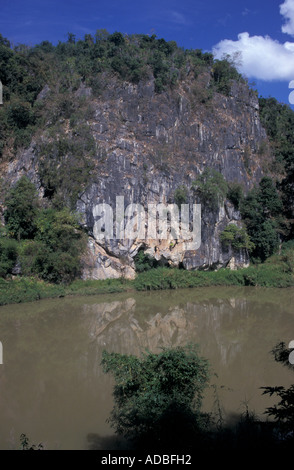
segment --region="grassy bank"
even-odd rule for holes
[[[289,287],[294,285],[294,279],[293,275],[279,270],[274,266],[267,266],[262,265],[258,266],[254,266],[236,271],[231,271],[227,269],[223,269],[214,272],[194,271],[190,272],[182,270],[163,268],[154,269],[138,275],[134,282],[135,289],[140,291],[147,290],[173,289],[178,288],[204,287],[215,286],[248,286],[271,287]]]
[[[227,286],[251,286],[284,288],[294,286],[294,247],[286,244],[281,254],[270,257],[265,263],[234,271],[227,269],[221,269],[217,271],[188,271],[181,269],[161,268],[151,269],[137,275],[135,280],[118,279],[96,280],[77,280],[68,285],[60,284],[51,284],[32,278],[21,277],[10,280],[0,279],[0,305],[32,301],[47,298],[62,297],[70,295],[93,295],[111,293],[118,293],[133,290],[141,291],[200,287]]]
[[[90,280],[83,281],[81,280],[74,281],[71,285],[53,284],[48,283],[32,278],[21,277],[10,280],[6,280],[0,279],[0,305],[33,301],[48,298],[64,297],[70,295],[91,295],[123,292],[133,287],[132,281],[127,281],[124,279]]]

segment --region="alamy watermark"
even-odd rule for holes
[[[0,343],[0,365],[3,364],[3,346],[1,340]]]
[[[294,340],[290,341],[288,348],[293,350],[290,352],[289,357],[288,359],[290,364],[294,365]]]
[[[151,240],[165,240],[186,242],[185,250],[196,250],[200,247],[201,241],[201,204],[181,204],[180,209],[177,204],[151,203],[147,204],[147,209],[140,204],[131,203],[125,207],[124,200],[124,196],[116,196],[115,212],[108,203],[101,203],[93,207],[94,226],[93,229],[93,234],[96,240],[140,240],[144,241]]]

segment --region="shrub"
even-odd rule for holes
[[[141,249],[138,252],[134,258],[135,268],[137,273],[141,272],[146,271],[153,268],[156,268],[158,264],[158,261],[154,258],[147,254]]]
[[[206,167],[201,175],[192,183],[192,187],[197,195],[198,194],[201,200],[206,207],[211,210],[217,210],[224,201],[227,195],[228,190],[228,186],[222,174],[216,170],[211,168]]]
[[[4,217],[6,224],[6,228],[10,236],[17,239],[33,238],[36,232],[36,225],[35,223],[38,210],[38,201],[36,188],[26,176],[22,176],[14,186],[10,190],[5,200],[6,208],[4,212]]]
[[[247,232],[245,227],[239,227],[234,224],[230,224],[221,232],[220,237],[221,241],[225,246],[229,246],[236,250],[245,249],[251,252],[255,247],[250,238]]]
[[[14,240],[2,237],[0,239],[0,277],[5,277],[12,273],[13,268],[16,264],[18,253],[18,243]]]
[[[115,381],[113,394],[115,404],[109,421],[118,434],[134,441],[138,445],[151,446],[158,449],[177,447],[183,449],[195,444],[195,437],[201,433],[203,416],[201,410],[204,389],[208,386],[209,370],[208,361],[199,356],[197,346],[187,346],[170,349],[164,349],[158,354],[147,352],[142,358],[103,351],[102,362],[104,372],[113,374]]]
[[[180,206],[183,204],[187,203],[189,194],[188,191],[187,187],[184,185],[180,185],[175,191],[174,196],[174,200],[177,205]]]
[[[230,182],[228,186],[228,190],[227,197],[234,206],[238,211],[240,209],[240,205],[243,200],[244,196],[244,191],[242,185],[236,182]]]

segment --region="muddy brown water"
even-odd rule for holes
[[[156,352],[162,347],[181,345],[191,342],[199,344],[199,352],[208,359],[214,372],[203,405],[205,410],[214,411],[220,407],[222,415],[228,422],[233,422],[237,415],[245,411],[247,407],[263,419],[265,409],[278,400],[263,395],[260,387],[272,385],[289,386],[293,381],[293,372],[275,362],[270,352],[277,342],[283,341],[287,344],[294,339],[294,289],[261,289],[249,288],[203,288],[145,293],[130,293],[56,299],[0,307],[0,338],[3,348],[3,362],[0,366],[0,449],[19,448],[19,435],[24,432],[34,444],[42,442],[46,449],[86,449],[93,445],[102,448],[111,448],[113,431],[106,421],[112,408],[112,377],[103,373],[100,363],[103,349],[128,354],[139,354],[147,349]]]

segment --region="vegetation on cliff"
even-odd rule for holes
[[[37,174],[35,179],[40,182],[39,197],[35,186],[24,176],[10,189],[3,180],[0,185],[3,205],[2,219],[4,223],[0,228],[0,276],[6,278],[21,271],[23,275],[52,283],[70,283],[81,274],[81,256],[85,248],[86,234],[79,224],[79,218],[75,211],[78,197],[91,181],[96,169],[93,157],[99,153],[102,160],[108,158],[97,146],[88,124],[94,112],[86,90],[90,87],[94,98],[101,95],[111,77],[132,83],[154,80],[155,94],[168,93],[182,84],[188,74],[194,77],[207,76],[205,83],[195,82],[193,93],[198,102],[207,105],[215,92],[229,97],[232,83],[236,81],[246,83],[245,79],[238,73],[231,59],[215,60],[212,54],[197,50],[183,50],[173,41],[168,42],[153,35],[127,35],[117,32],[110,34],[105,30],[98,30],[94,36],[87,34],[82,40],[69,33],[67,41],[54,45],[46,41],[32,47],[21,44],[13,47],[7,39],[0,35],[0,79],[4,86],[4,106],[0,108],[0,162],[3,167],[16,159],[29,145],[33,136],[36,143]],[[179,205],[188,201],[190,191],[202,201],[209,210],[214,211],[228,198],[242,215],[242,225],[228,225],[221,235],[221,242],[235,251],[244,249],[250,252],[252,263],[262,263],[279,250],[281,244],[294,238],[294,201],[293,197],[294,155],[293,110],[275,100],[260,98],[260,118],[269,138],[271,150],[275,157],[273,164],[268,165],[268,174],[249,192],[236,182],[227,180],[215,169],[207,167],[189,189],[183,184],[174,191],[174,200]],[[145,285],[144,276],[153,276],[152,285],[157,286],[156,277],[162,274],[161,285],[179,286],[218,282],[235,282],[254,285],[291,285],[290,271],[281,271],[278,263],[279,278],[272,275],[270,265],[251,267],[255,281],[248,281],[248,275],[212,273],[210,282],[207,273],[176,274],[171,272],[143,273],[161,264],[140,252],[135,261],[137,272],[143,275],[136,281],[139,288]],[[261,157],[264,151],[261,146],[258,151]],[[85,93],[79,93],[81,86]]]
[[[34,185],[26,177],[22,176],[10,191],[5,199],[6,209],[4,213],[5,224],[0,241],[0,275],[4,277],[9,274],[13,274],[16,260],[21,267],[22,275],[31,276],[35,275],[41,279],[54,283],[69,282],[79,276],[81,271],[80,257],[86,247],[86,238],[80,227],[77,215],[71,212],[65,207],[60,210],[52,208],[42,208]]]

